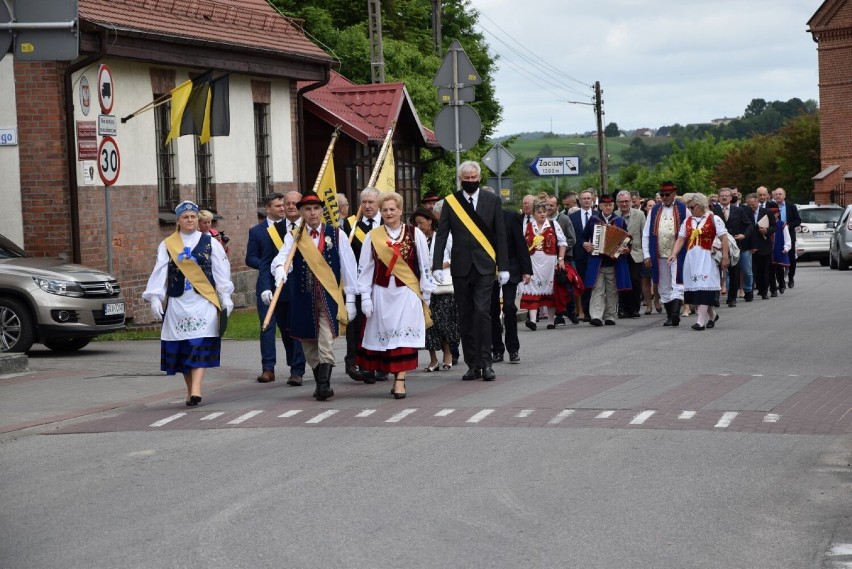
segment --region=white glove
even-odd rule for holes
[[[500,286],[502,286],[506,284],[509,280],[509,276],[510,276],[508,271],[500,271],[498,274],[498,281]]]
[[[423,300],[426,306],[430,306],[431,297],[424,297]]]
[[[261,294],[261,300],[264,304],[269,305],[273,297],[273,295],[272,291],[268,290],[264,290]]]
[[[350,323],[355,319],[357,314],[356,305],[354,301],[348,302],[347,300],[346,305],[347,315]]]
[[[440,270],[433,270],[432,272],[432,276],[436,283],[441,284],[443,284],[444,280],[444,277],[443,270],[439,269]]]
[[[227,314],[229,317],[234,308],[234,304],[229,295],[228,297],[223,297],[221,301],[222,309],[223,307],[226,311]]]
[[[159,297],[153,297],[150,301],[150,306],[151,312],[154,317],[156,321],[162,321],[164,313],[162,302]]]
[[[373,304],[371,298],[362,297],[361,303],[361,307],[362,313],[368,318],[372,316],[373,310]]]
[[[283,266],[277,266],[273,273],[274,278],[276,287],[279,287],[284,284],[287,280],[287,275],[285,271]]]

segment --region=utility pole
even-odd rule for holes
[[[371,80],[373,84],[380,83],[384,83],[385,79],[382,34],[381,11],[380,0],[367,0],[368,8],[369,44],[370,48],[371,68]]]
[[[603,125],[603,115],[601,94],[600,81],[595,81],[595,98],[594,105],[597,121],[598,149],[599,153],[599,163],[601,182],[601,196],[608,193],[607,168],[607,160],[605,140]]]
[[[442,19],[441,0],[432,0],[432,25],[435,53],[440,56],[443,52],[442,39]]]

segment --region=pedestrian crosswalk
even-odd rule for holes
[[[388,412],[384,409],[292,409],[271,412],[261,409],[245,410],[238,412],[213,411],[209,412],[178,412],[151,422],[148,427],[157,429],[180,424],[181,428],[225,427],[229,426],[258,427],[310,425],[361,426],[371,425],[466,426],[476,425],[500,427],[536,425],[540,426],[625,427],[681,428],[689,422],[700,423],[695,428],[718,430],[730,429],[742,421],[752,427],[762,423],[768,428],[783,422],[783,416],[778,413],[751,411],[721,411],[632,409],[493,409],[419,408],[411,407]]]

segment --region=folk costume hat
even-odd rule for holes
[[[300,210],[303,206],[312,205],[318,205],[322,207],[324,203],[320,197],[316,193],[311,191],[303,195],[301,199],[297,204],[297,206]]]
[[[599,204],[610,203],[614,203],[615,201],[612,195],[608,194],[601,195],[598,201]]]
[[[425,194],[421,200],[421,203],[434,203],[440,200],[440,197],[437,192],[430,191]]]
[[[664,181],[660,183],[659,194],[669,193],[672,192],[677,193],[678,189],[674,182],[668,181]]]
[[[200,209],[198,205],[191,201],[188,200],[181,203],[175,208],[175,212],[176,216],[180,217],[184,213],[188,211],[192,211],[198,214]]]
[[[764,205],[765,208],[770,211],[776,212],[780,211],[780,206],[774,201],[767,201]]]

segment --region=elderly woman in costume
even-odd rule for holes
[[[566,267],[564,258],[567,247],[567,241],[563,232],[558,224],[548,219],[546,201],[537,199],[532,206],[532,217],[525,229],[525,237],[532,264],[533,274],[529,282],[522,285],[522,293],[520,307],[528,310],[529,318],[525,324],[530,330],[537,330],[538,310],[548,306],[555,308],[555,314],[562,314],[567,306],[556,306],[556,298],[554,294],[554,280],[557,267],[564,271]]]
[[[433,325],[426,330],[426,347],[430,352],[430,362],[424,371],[431,372],[441,369],[446,371],[452,369],[452,358],[451,347],[460,341],[457,311],[453,292],[452,283],[446,283],[436,287],[432,294],[430,306]],[[447,246],[443,252],[434,252],[434,237],[438,219],[432,210],[420,207],[411,215],[411,223],[423,232],[428,246],[430,263],[435,254],[442,254],[444,259],[443,268],[448,268],[450,264],[450,253],[452,245],[452,235],[449,236]],[[439,350],[442,354],[442,362],[438,358]]]
[[[772,243],[770,289],[772,297],[776,297],[779,291],[782,295],[786,290],[785,281],[785,271],[790,265],[790,256],[789,252],[792,246],[791,237],[786,223],[781,219],[779,203],[773,201],[767,201],[765,206],[769,214],[774,217],[775,223],[775,232],[771,239]]]
[[[691,329],[699,331],[714,327],[719,317],[714,307],[718,307],[721,285],[720,268],[724,270],[729,265],[729,253],[726,227],[723,220],[709,211],[707,197],[702,194],[695,193],[684,196],[687,209],[689,213],[681,225],[672,253],[667,262],[671,264],[676,263],[679,252],[686,246],[683,271],[685,303],[696,305],[697,320]],[[720,239],[722,256],[718,266],[713,256],[713,243],[716,238]]]
[[[170,375],[183,374],[187,389],[186,406],[194,406],[200,403],[202,379],[206,368],[219,366],[221,343],[219,331],[220,312],[224,310],[229,315],[234,307],[231,297],[234,287],[230,278],[230,266],[223,247],[207,233],[198,231],[198,205],[186,200],[176,208],[178,230],[159,244],[155,265],[142,297],[149,302],[155,319],[164,321],[161,332],[161,370]]]
[[[402,223],[403,201],[398,193],[382,193],[379,198],[379,207],[384,223],[368,233],[362,246],[359,263],[358,290],[366,323],[356,362],[361,368],[381,370],[396,375],[391,393],[397,399],[406,398],[405,377],[407,370],[417,369],[418,349],[425,345],[427,326],[431,325],[428,305],[435,285],[431,277],[429,247],[421,229]]]

